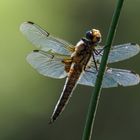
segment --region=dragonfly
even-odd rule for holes
[[[26,36],[29,41],[37,47],[37,49],[32,51],[31,53],[27,55],[27,60],[29,64],[41,74],[48,77],[60,79],[67,77],[60,97],[55,107],[50,120],[50,123],[53,123],[63,111],[69,100],[77,84],[85,85],[94,87],[97,76],[104,48],[98,44],[101,42],[101,34],[99,30],[95,29],[86,32],[85,37],[82,37],[78,43],[74,45],[64,40],[54,36],[50,34],[50,33],[43,29],[38,25],[32,22],[28,21],[21,24],[20,31]],[[134,72],[130,70],[111,68],[107,66],[104,75],[102,84],[102,88],[107,88],[121,86],[130,86],[138,84],[140,81],[139,75]],[[112,63],[124,60],[132,57],[136,55],[140,52],[140,48],[138,44],[134,43],[125,43],[127,44],[116,45],[111,47],[111,51],[110,51],[108,59],[108,63]]]

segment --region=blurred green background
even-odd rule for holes
[[[48,122],[55,105],[61,93],[65,79],[60,80],[51,79],[40,75],[25,61],[26,55],[35,47],[20,33],[19,28],[20,24],[25,21],[32,21],[38,24],[49,32],[74,44],[76,44],[86,31],[92,28],[96,28],[101,30],[103,38],[102,45],[104,44],[108,30],[115,4],[116,1],[108,0],[105,1],[99,0],[31,0],[0,0],[0,79],[0,140],[54,140],[58,139],[65,140],[80,140],[82,136],[87,111],[90,98],[94,88],[83,86],[78,86],[74,92],[70,102],[61,116],[53,125],[48,125]],[[140,138],[140,85],[130,87],[122,87],[107,89],[103,89],[102,92],[94,127],[94,131],[92,139],[101,140],[125,140],[123,139],[131,140],[135,138],[136,140]],[[128,0],[125,1],[115,39],[113,44],[121,44],[129,42],[135,42],[140,44],[140,7],[139,9],[140,1],[138,0]],[[111,67],[115,67],[135,70],[138,73],[140,73],[140,65],[139,67],[140,54],[131,59],[110,65]]]

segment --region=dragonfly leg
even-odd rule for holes
[[[102,49],[99,51],[95,49],[94,52],[96,55],[101,55],[102,57],[102,51],[105,49]]]
[[[92,55],[95,66],[96,70],[98,71],[97,63],[96,62],[95,57],[93,52],[93,55]]]
[[[94,48],[94,53],[97,55],[101,55],[102,56],[101,52],[102,53],[103,50],[104,52],[104,48],[105,49],[109,46],[107,46],[103,47],[100,51],[98,51],[95,49]]]

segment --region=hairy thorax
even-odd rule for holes
[[[91,47],[85,44],[84,43],[83,41],[79,41],[75,47],[75,51],[72,53],[71,58],[71,59],[64,62],[65,64],[65,70],[67,73],[68,71],[69,73],[70,67],[72,71],[73,67],[72,69],[73,65],[75,68],[74,68],[77,72],[78,70],[82,72],[84,69],[85,71],[86,65],[87,67],[88,62],[90,59],[92,55],[93,50],[92,49]]]
[[[92,54],[92,48],[88,46],[81,42],[77,44],[75,48],[75,51],[72,53],[71,58],[72,56],[72,61],[77,64],[84,65],[85,66],[88,62]]]

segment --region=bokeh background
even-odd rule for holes
[[[78,86],[74,92],[70,102],[61,116],[53,125],[48,125],[48,122],[55,105],[61,93],[65,79],[59,80],[52,79],[39,75],[25,60],[27,54],[35,48],[20,32],[19,29],[20,24],[25,21],[32,21],[38,24],[49,32],[74,44],[76,44],[86,31],[92,28],[97,28],[101,30],[103,38],[102,45],[104,44],[113,12],[116,1],[108,0],[105,1],[99,0],[21,0],[0,0],[0,140],[54,140],[58,139],[65,140],[79,140],[81,139],[86,117],[88,107],[91,95],[93,92],[94,88],[83,86]],[[94,127],[94,131],[92,139],[101,140],[123,140],[125,139],[130,140],[134,139],[136,140],[140,138],[140,85],[130,87],[122,87],[107,89],[103,89],[101,96]],[[139,9],[140,1],[138,0],[127,0],[124,4],[114,42],[114,44],[120,44],[130,42],[135,42],[140,44],[140,7]],[[113,67],[129,69],[135,70],[138,73],[140,73],[140,65],[139,67],[140,54],[131,59],[110,65]]]

